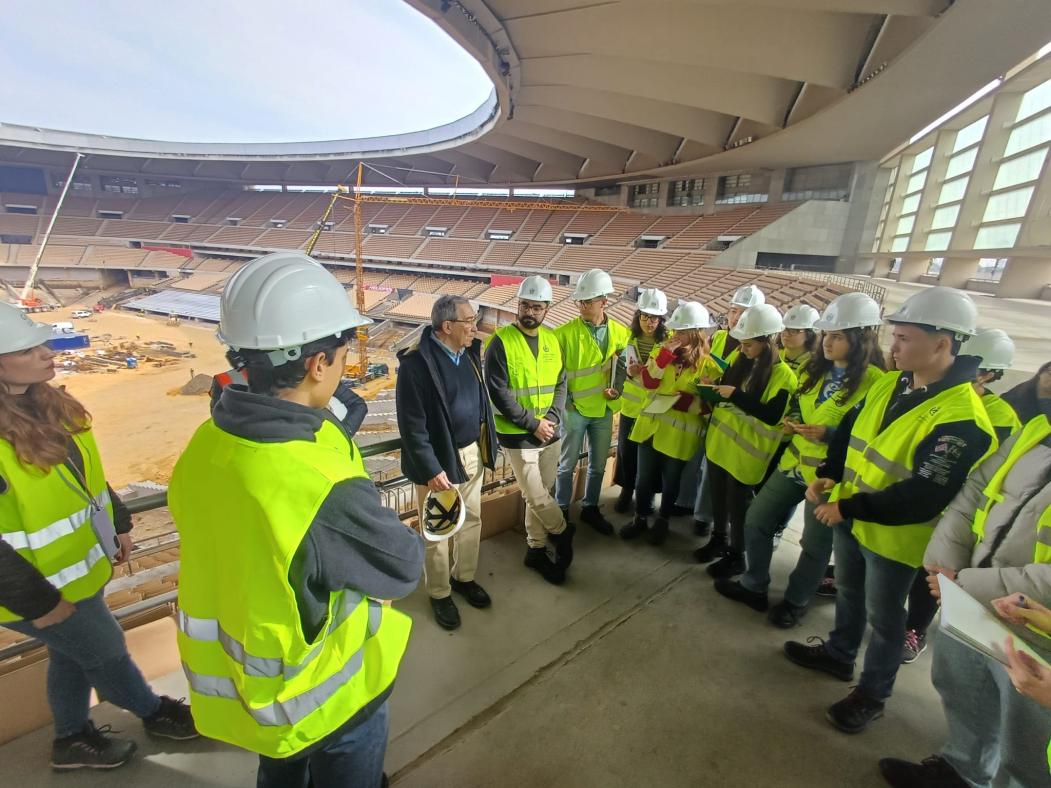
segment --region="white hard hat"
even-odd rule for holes
[[[666,323],[667,328],[674,330],[701,329],[712,328],[714,324],[706,307],[699,302],[691,301],[682,301],[678,305]]]
[[[614,289],[611,277],[603,270],[595,268],[583,273],[577,282],[571,299],[577,301],[588,300],[613,293]]]
[[[464,523],[466,514],[464,502],[456,487],[442,491],[429,491],[424,502],[423,521],[421,525],[422,535],[429,541],[436,542],[446,540],[458,532]]]
[[[998,329],[986,329],[980,331],[964,343],[961,354],[980,357],[979,368],[985,370],[1005,370],[1011,367],[1015,350],[1015,344],[1005,331]]]
[[[763,303],[745,310],[734,327],[730,331],[730,336],[739,340],[744,340],[776,334],[783,330],[784,326],[781,313],[774,306]]]
[[[520,284],[517,294],[517,298],[522,299],[540,302],[551,302],[553,298],[550,282],[544,277],[538,275],[534,275],[524,278]]]
[[[29,318],[25,311],[11,304],[0,302],[0,354],[24,351],[38,346],[50,340],[53,332],[51,327],[36,322]]]
[[[882,325],[881,310],[879,304],[869,296],[860,292],[848,292],[837,297],[828,304],[820,318],[814,324],[813,329],[824,331],[840,331],[852,328],[873,327]]]
[[[897,311],[885,318],[889,322],[928,325],[940,330],[951,331],[958,335],[973,336],[977,330],[977,308],[973,300],[962,291],[950,287],[936,286],[917,293],[906,300]]]
[[[748,308],[754,306],[765,304],[766,301],[764,293],[754,284],[750,284],[741,287],[735,292],[731,300],[730,305]]]
[[[667,298],[664,292],[656,288],[645,288],[640,290],[637,303],[637,308],[642,312],[649,315],[662,316],[666,315],[668,311],[668,305]]]
[[[807,304],[797,304],[788,309],[785,313],[783,319],[783,324],[786,329],[813,329],[815,323],[820,316],[819,312],[814,308]]]
[[[303,345],[329,336],[336,337],[347,330],[372,323],[352,306],[343,287],[329,271],[305,254],[298,252],[279,252],[257,258],[236,272],[225,285],[220,302],[219,340],[235,350],[253,350],[282,351],[270,355],[275,367],[299,357]]]

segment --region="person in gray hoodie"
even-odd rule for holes
[[[991,610],[994,601],[1009,596],[1051,603],[1051,384],[1038,391],[1041,412],[976,468],[941,518],[926,551],[924,564],[933,596],[938,596],[937,576],[942,573]],[[1017,692],[1004,665],[940,631],[935,638],[932,677],[944,705],[950,735],[941,752],[918,764],[891,758],[880,760],[880,770],[888,784],[901,788],[916,786],[990,786],[997,777],[1012,786],[1048,785],[1047,743],[1051,735],[1051,711]],[[1051,661],[1051,637],[1028,628],[1017,627],[1013,631]]]

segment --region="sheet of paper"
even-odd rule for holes
[[[655,414],[662,414],[667,412],[679,399],[679,394],[667,395],[655,394],[649,403],[643,409],[644,413]]]

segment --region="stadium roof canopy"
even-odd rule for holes
[[[430,18],[479,60],[495,86],[490,98],[468,116],[439,128],[378,138],[294,143],[221,144],[148,141],[0,124],[0,161],[51,166],[68,165],[71,150],[87,153],[84,169],[261,184],[329,185],[346,181],[361,158],[385,173],[370,172],[368,182],[378,186],[452,183],[524,186],[593,183],[877,158],[1051,40],[1048,0],[626,0],[404,0]]]

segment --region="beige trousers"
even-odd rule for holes
[[[481,532],[481,499],[484,471],[481,459],[479,444],[475,443],[459,451],[461,461],[469,477],[468,481],[456,486],[464,502],[466,514],[462,528],[451,538],[440,542],[426,542],[424,568],[425,584],[429,596],[434,599],[446,598],[451,595],[450,577],[465,582],[474,580],[477,567]],[[424,485],[416,485],[419,518],[423,520],[423,504],[429,489]]]
[[[560,440],[542,448],[528,449],[503,449],[514,472],[525,502],[525,523],[527,544],[531,547],[544,547],[547,543],[547,534],[561,534],[566,525],[562,512],[551,493],[555,481],[561,448]]]

